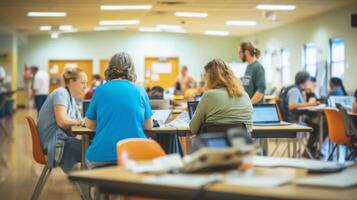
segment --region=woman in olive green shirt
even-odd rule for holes
[[[248,132],[251,132],[253,110],[251,101],[249,97],[246,93],[239,79],[238,80],[223,60],[219,59],[215,59],[211,61],[204,67],[205,71],[204,77],[205,81],[205,91],[199,103],[189,126],[192,133],[196,134],[203,123],[220,123],[225,124],[237,122],[245,124]]]

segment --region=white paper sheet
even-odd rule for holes
[[[233,185],[245,186],[256,187],[274,187],[282,185],[290,182],[290,180],[286,178],[273,177],[261,176],[243,176],[239,177],[227,178],[224,183],[226,184]]]
[[[153,63],[152,68],[152,73],[163,74],[168,74],[172,73],[172,64],[170,63],[163,62],[159,62],[157,63]]]

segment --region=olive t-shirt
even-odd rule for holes
[[[242,80],[245,90],[251,99],[253,97],[256,91],[258,91],[264,94],[265,92],[266,87],[265,76],[265,71],[263,67],[258,61],[254,61],[254,62],[248,65],[246,69],[244,77],[242,77]],[[263,97],[262,100],[258,103],[263,103]]]

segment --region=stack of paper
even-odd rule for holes
[[[188,128],[189,126],[190,121],[189,117],[188,112],[183,112],[181,113],[172,121],[167,125],[177,128]]]

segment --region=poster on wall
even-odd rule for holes
[[[153,63],[152,66],[152,73],[161,74],[168,74],[172,73],[172,64],[168,62],[156,62],[158,63]]]

